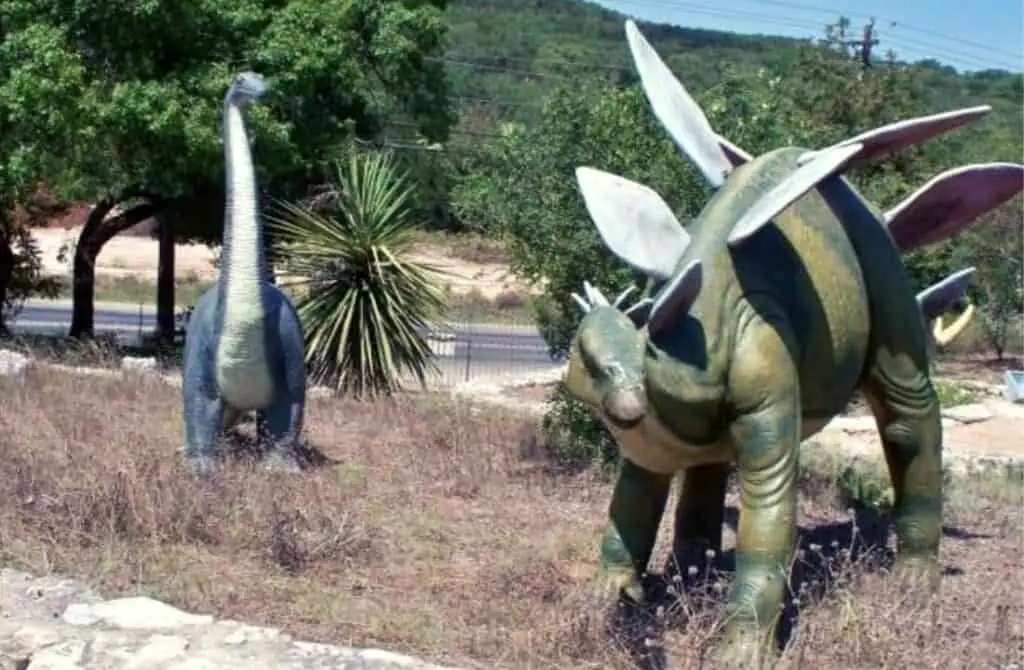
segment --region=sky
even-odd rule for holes
[[[851,19],[852,39],[861,39],[864,24],[873,16],[881,54],[892,48],[900,60],[913,61],[931,58],[961,70],[1005,69],[1013,71],[1024,71],[1024,0],[591,0],[598,4],[641,20],[740,33],[773,34],[802,38],[821,37],[826,23],[833,23],[840,14]]]

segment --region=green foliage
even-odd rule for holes
[[[619,456],[618,447],[613,437],[601,422],[596,420],[591,410],[571,396],[562,384],[557,384],[551,400],[551,409],[543,418],[541,426],[542,435],[551,455],[556,462],[567,467],[585,467],[594,463],[609,465],[616,463]]]
[[[541,120],[533,127],[510,127],[495,141],[491,154],[452,191],[459,215],[488,233],[506,240],[512,270],[528,282],[546,282],[545,302],[537,312],[539,325],[553,354],[565,355],[581,316],[570,296],[587,279],[608,292],[619,292],[633,281],[632,273],[605,249],[588,217],[576,187],[574,169],[581,165],[594,165],[655,187],[684,220],[700,206],[705,188],[687,162],[680,157],[674,145],[653,121],[639,90],[591,87],[558,89],[546,102]]]
[[[893,504],[893,490],[889,481],[881,474],[874,469],[867,469],[853,465],[847,465],[841,469],[837,482],[841,498],[845,504],[871,509],[883,514],[888,514]]]
[[[978,393],[972,389],[952,381],[946,380],[934,380],[935,389],[939,399],[940,407],[945,408],[943,409],[976,402],[978,399]]]
[[[533,123],[503,125],[472,172],[460,180],[452,194],[461,217],[490,234],[506,240],[515,273],[546,288],[536,305],[539,325],[553,355],[567,354],[581,315],[569,296],[587,279],[608,293],[620,291],[637,278],[604,248],[578,194],[574,172],[581,164],[597,167],[650,186],[666,200],[684,224],[702,209],[709,191],[655,120],[638,85],[621,88],[608,83],[554,88]],[[754,155],[783,146],[822,147],[880,125],[931,111],[915,71],[894,65],[865,71],[826,41],[825,45],[798,48],[786,72],[752,71],[730,65],[720,66],[718,83],[705,88],[691,88],[716,131]],[[949,135],[851,171],[850,180],[881,209],[892,206],[932,175],[930,171],[951,155]],[[551,431],[576,431],[577,439],[564,441],[568,455],[594,452],[607,438],[598,422],[566,393],[556,395],[548,420]],[[928,250],[909,260],[912,275],[923,287],[952,270],[948,247]],[[687,72],[677,67],[677,74],[690,87]],[[657,42],[658,30],[645,31]]]
[[[1024,302],[1024,266],[1021,259],[1024,254],[1024,197],[1019,196],[987,215],[976,227],[964,234],[961,242],[951,254],[958,264],[975,266],[978,270],[971,292],[978,305],[977,317],[983,336],[998,358],[1002,358],[1015,337],[1020,337],[1022,310]]]
[[[15,127],[20,152],[7,160],[20,168],[22,154],[32,156],[42,146],[53,159],[34,171],[33,178],[68,182],[68,174],[77,177],[78,194],[93,198],[135,185],[167,202],[181,236],[215,240],[220,236],[223,201],[223,161],[220,142],[220,109],[231,75],[243,69],[257,70],[267,77],[273,89],[266,102],[250,112],[261,182],[272,197],[292,199],[304,196],[324,165],[355,132],[373,138],[391,117],[402,115],[425,136],[442,141],[454,120],[443,65],[428,57],[442,54],[445,31],[442,2],[408,2],[400,0],[292,0],[268,3],[257,0],[159,2],[132,0],[117,3],[59,0],[0,0],[5,33],[0,51],[0,109]]]
[[[397,170],[389,153],[355,153],[337,166],[336,182],[317,199],[324,215],[307,206],[282,203],[281,214],[270,217],[269,224],[281,234],[285,272],[301,278],[284,284],[301,292],[296,305],[307,336],[306,359],[312,377],[342,392],[365,398],[398,390],[403,372],[409,372],[423,385],[428,373],[436,369],[423,332],[444,306],[437,269],[409,258],[418,231],[409,211],[414,188],[404,173]]]

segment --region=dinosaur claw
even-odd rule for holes
[[[608,600],[617,598],[622,594],[626,594],[634,603],[642,603],[644,599],[644,593],[642,585],[639,579],[631,569],[623,568],[606,568],[599,569],[593,585],[594,594],[600,600]]]
[[[217,466],[213,458],[206,456],[189,456],[185,458],[186,467],[196,474],[205,477],[214,474],[217,470]]]
[[[272,452],[263,460],[262,469],[267,472],[300,473],[302,469],[295,454],[285,454],[278,452]]]

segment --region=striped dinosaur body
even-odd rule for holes
[[[981,117],[989,108],[974,108],[892,124],[819,151],[787,146],[753,157],[713,132],[703,114],[633,24],[627,21],[627,37],[646,93],[657,118],[716,191],[685,231],[663,200],[647,187],[587,166],[576,170],[582,197],[604,243],[624,262],[648,278],[648,294],[625,310],[622,295],[612,303],[588,283],[577,300],[586,312],[572,346],[565,388],[593,408],[619,443],[623,459],[602,544],[601,587],[642,600],[640,575],[646,570],[673,475],[682,471],[683,488],[676,514],[675,556],[678,565],[700,565],[707,549],[720,550],[726,481],[735,468],[740,494],[735,580],[729,600],[731,617],[717,646],[720,663],[745,668],[770,656],[795,544],[799,443],[841,412],[857,390],[865,395],[873,411],[893,481],[899,572],[937,583],[942,514],[942,434],[939,403],[930,375],[927,323],[960,298],[974,269],[966,269],[916,296],[901,257],[908,250],[950,238],[982,213],[1018,194],[1024,184],[1024,165],[1001,163],[968,166],[942,174],[888,213],[867,202],[841,174],[848,166],[895,151]]]

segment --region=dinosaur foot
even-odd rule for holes
[[[717,667],[729,670],[767,670],[774,667],[780,655],[776,647],[772,642],[774,636],[757,629],[731,629],[727,627],[720,640],[716,642],[711,654]]]
[[[634,604],[641,604],[644,600],[644,589],[639,578],[631,568],[619,567],[602,567],[597,573],[593,587],[595,596],[600,600],[611,601],[617,599],[622,595],[627,596]]]
[[[938,591],[941,581],[941,571],[938,561],[930,556],[898,556],[892,570],[893,577],[906,587],[905,593],[922,605]]]
[[[216,461],[211,456],[187,456],[185,459],[185,464],[187,468],[196,474],[202,476],[209,476],[215,473],[217,469]]]
[[[298,473],[302,472],[302,468],[296,455],[292,452],[274,451],[270,451],[263,460],[262,465],[262,469],[267,472],[294,473]]]

